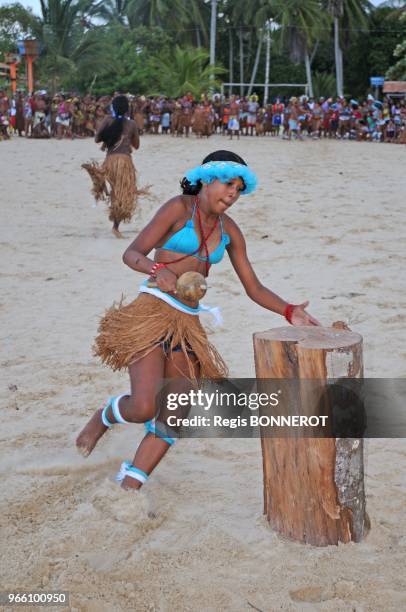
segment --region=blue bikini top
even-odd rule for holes
[[[184,226],[168,239],[164,245],[160,248],[164,250],[170,250],[180,254],[191,254],[198,249],[200,243],[194,225],[194,218],[196,207],[196,202],[193,208],[192,218],[187,221]],[[226,246],[230,243],[230,238],[228,234],[224,233],[222,217],[220,215],[221,238],[220,242],[214,251],[209,254],[208,261],[211,264],[219,263],[223,258]],[[207,261],[207,257],[194,254],[192,256],[202,261]]]

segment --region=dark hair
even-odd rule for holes
[[[203,159],[202,164],[207,163],[211,161],[230,161],[238,163],[247,166],[247,163],[238,155],[230,151],[224,150],[218,150],[208,155]],[[193,185],[184,177],[181,182],[181,186],[183,195],[197,195],[202,187],[202,182],[199,180],[196,185]]]
[[[123,130],[124,115],[128,112],[129,108],[128,98],[124,95],[117,95],[112,102],[112,106],[115,116],[113,122],[107,125],[99,134],[100,140],[105,144],[107,148],[111,148],[121,137]]]

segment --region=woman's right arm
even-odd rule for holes
[[[125,251],[123,257],[123,262],[132,269],[139,272],[150,274],[154,261],[147,256],[161,241],[176,223],[181,218],[185,215],[185,204],[180,196],[175,196],[163,205],[157,212],[151,221],[145,227]]]
[[[157,247],[163,239],[185,213],[185,202],[180,196],[176,196],[162,206],[151,221],[141,232],[125,252],[123,256],[124,263],[134,270],[151,275],[152,267],[155,262],[147,257],[151,250]],[[155,276],[158,288],[165,292],[176,291],[177,275],[173,271],[166,267],[162,269],[158,270]]]

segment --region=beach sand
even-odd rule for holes
[[[129,611],[308,610],[374,612],[406,609],[404,574],[406,546],[405,485],[406,443],[396,439],[366,441],[366,492],[371,531],[363,543],[316,548],[283,539],[270,530],[262,514],[262,467],[260,440],[228,439],[181,440],[171,449],[140,494],[124,493],[112,480],[122,460],[131,457],[144,432],[140,424],[108,432],[87,460],[76,453],[74,439],[93,412],[110,395],[128,391],[128,377],[101,366],[90,352],[100,314],[123,294],[132,300],[143,277],[122,264],[122,253],[160,204],[179,192],[179,178],[211,151],[226,147],[244,156],[258,174],[260,185],[255,195],[242,197],[230,213],[245,232],[249,256],[261,281],[291,303],[310,299],[309,311],[326,326],[339,319],[364,336],[365,377],[404,377],[406,373],[405,310],[405,147],[357,142],[289,142],[268,138],[244,138],[231,142],[218,136],[206,140],[145,136],[135,157],[141,185],[152,184],[153,200],[143,200],[132,224],[122,226],[126,240],[113,237],[104,204],[93,207],[89,178],[80,166],[90,158],[104,158],[92,141],[34,141],[16,138],[0,144],[2,192],[1,395],[2,406],[0,527],[2,534],[0,589],[70,590],[70,609],[90,612]],[[232,376],[254,376],[252,333],[284,325],[284,319],[249,302],[227,258],[212,270],[206,302],[223,306],[224,326],[209,335],[229,364]]]

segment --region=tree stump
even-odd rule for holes
[[[368,530],[368,518],[365,511],[364,476],[363,465],[363,440],[354,438],[264,437],[261,427],[261,440],[263,459],[264,491],[264,512],[272,528],[291,539],[318,546],[361,541]],[[328,386],[327,379],[363,378],[362,337],[339,322],[331,328],[315,327],[284,327],[254,334],[255,367],[257,379],[299,379],[302,386],[302,379],[319,379],[318,383]],[[317,408],[311,405],[311,394],[301,393],[298,399],[301,414],[317,414]],[[328,413],[329,406],[324,405],[324,411]]]

